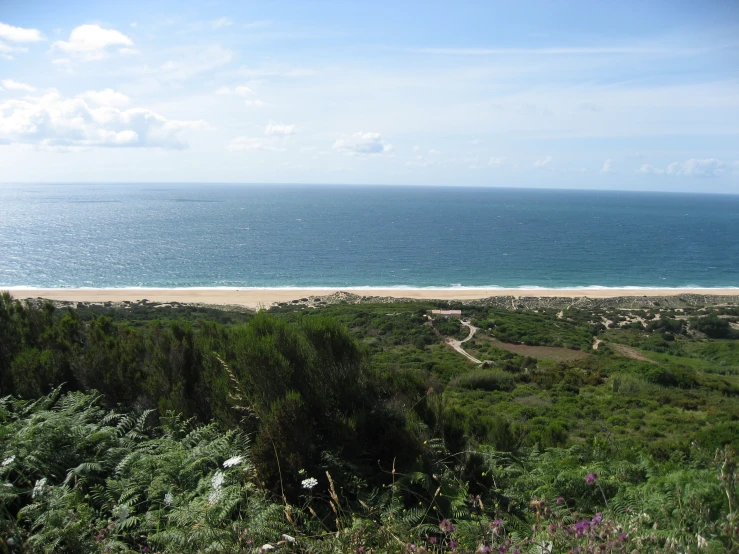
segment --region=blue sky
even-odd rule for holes
[[[350,183],[505,186],[722,192],[739,193],[739,5],[733,1],[608,2],[414,2],[410,1],[176,2],[50,2],[5,0],[0,7],[0,182],[171,182]]]

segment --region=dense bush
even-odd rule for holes
[[[733,338],[739,335],[737,332],[732,329],[728,320],[718,317],[714,312],[706,316],[692,319],[691,322],[691,327],[703,333],[710,338],[722,339]]]

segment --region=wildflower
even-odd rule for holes
[[[454,549],[457,545],[456,541],[452,540],[451,540],[449,544],[450,549]]]
[[[291,543],[295,543],[296,541],[296,539],[295,538],[291,536],[286,534],[282,534],[282,538],[286,541]]]
[[[598,478],[598,474],[599,473],[595,472],[587,475],[585,479],[587,484],[590,485],[594,483],[595,483]]]
[[[445,532],[452,532],[454,531],[454,527],[452,523],[447,519],[444,519],[439,525],[440,529]]]
[[[167,492],[164,497],[164,501],[165,505],[170,506],[174,505],[174,497],[171,492]]]
[[[218,502],[222,496],[222,486],[225,479],[225,474],[220,471],[216,471],[212,478],[212,483],[213,491],[209,495],[209,503],[213,504]]]
[[[437,540],[435,536],[434,538],[433,536],[429,538],[430,545],[431,544],[436,544]]]
[[[275,549],[274,548],[274,546],[268,543],[266,544],[265,544],[260,548],[260,552],[264,552]]]
[[[16,458],[15,454],[10,456],[1,462],[2,467],[4,467],[10,465]]]
[[[309,490],[311,490],[318,485],[318,482],[316,478],[310,478],[305,479],[301,482],[302,488]]]
[[[564,502],[563,496],[562,498],[561,496],[556,498],[556,503],[559,505],[563,504]]]
[[[223,467],[225,468],[229,468],[240,464],[243,462],[244,458],[243,456],[234,456],[225,461],[224,460]]]
[[[45,477],[36,481],[34,487],[32,494],[32,498],[37,499],[35,498],[40,497],[43,495],[47,480]]]
[[[594,518],[592,519],[591,524],[595,526],[596,525],[600,524],[602,520],[602,512],[598,512]]]
[[[704,538],[699,534],[696,535],[697,541],[697,545],[699,549],[704,549],[708,547],[708,543],[706,539]]]
[[[118,519],[122,521],[129,517],[129,510],[127,506],[123,505],[115,505],[112,510],[112,515]]]
[[[212,485],[214,489],[220,489],[222,486],[225,479],[225,475],[224,473],[220,471],[216,471],[212,478]]]
[[[575,524],[575,530],[578,535],[578,536],[582,536],[586,533],[588,532],[590,526],[588,521],[587,519],[583,519],[581,520]]]

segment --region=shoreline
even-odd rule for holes
[[[236,306],[254,309],[311,297],[323,297],[338,293],[347,293],[363,297],[393,298],[415,300],[468,301],[495,297],[558,298],[586,298],[595,299],[629,297],[673,297],[685,295],[724,296],[739,297],[739,288],[580,288],[558,289],[530,288],[415,288],[348,288],[246,288],[242,289],[220,288],[159,289],[152,288],[89,289],[75,288],[64,289],[18,288],[0,289],[9,291],[12,297],[18,299],[43,299],[66,302],[104,303],[137,302],[145,299],[150,302]]]

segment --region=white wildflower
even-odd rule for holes
[[[291,536],[286,534],[282,534],[282,538],[286,541],[292,543],[296,542],[296,540],[295,538]]]
[[[708,541],[703,537],[699,534],[697,534],[697,545],[699,549],[704,549],[708,547]]]
[[[219,470],[213,475],[212,479],[212,483],[213,491],[208,495],[209,503],[214,504],[220,500],[222,496],[222,488],[225,478],[225,474]]]
[[[170,506],[174,505],[174,497],[171,492],[167,492],[164,497],[164,501],[165,505]]]
[[[36,481],[34,487],[32,494],[32,498],[37,499],[35,498],[41,497],[44,493],[44,491],[47,481],[46,477]]]
[[[127,506],[123,505],[115,505],[112,510],[112,515],[118,519],[122,521],[128,518],[130,512]]]
[[[274,546],[270,544],[266,543],[268,544],[264,544],[260,549],[261,552],[264,552],[275,549],[274,548]]]
[[[222,488],[225,478],[225,474],[221,471],[216,471],[212,478],[212,485],[214,490],[219,490]]]
[[[306,489],[310,490],[317,486],[319,484],[318,483],[317,479],[311,477],[306,479],[301,482],[303,488]]]
[[[4,467],[10,465],[16,458],[16,456],[15,455],[11,455],[11,456],[2,461],[2,464],[0,464]]]
[[[229,468],[240,464],[243,462],[244,458],[243,456],[234,456],[225,461],[224,460],[223,467],[225,468]]]

